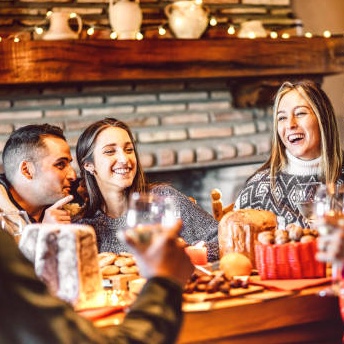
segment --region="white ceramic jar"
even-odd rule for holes
[[[109,16],[110,24],[112,28],[117,34],[117,39],[136,39],[137,35],[140,31],[140,29],[142,22],[142,13],[141,9],[139,5],[136,1],[124,0],[119,0],[114,5],[113,0],[110,0],[109,9]]]

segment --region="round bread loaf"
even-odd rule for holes
[[[247,256],[250,260],[254,268],[256,268],[254,248],[258,238],[258,234],[263,231],[274,231],[277,226],[277,217],[273,212],[265,210],[251,209],[238,209],[240,210],[235,210],[228,213],[223,216],[219,223],[219,231],[218,235],[219,241],[220,257],[230,252],[238,252]]]

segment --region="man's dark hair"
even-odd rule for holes
[[[60,138],[66,141],[66,139],[61,128],[57,126],[44,123],[46,124],[32,124],[21,127],[12,132],[5,144],[2,154],[2,159],[4,167],[4,171],[7,179],[11,182],[12,177],[14,176],[20,162],[24,160],[35,162],[40,155],[40,150],[45,148],[44,138],[50,136]]]

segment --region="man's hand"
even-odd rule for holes
[[[158,234],[154,235],[149,243],[141,243],[135,240],[131,237],[126,236],[126,239],[129,245],[133,247],[136,260],[141,275],[146,278],[155,277],[167,277],[177,282],[183,287],[195,268],[194,267],[185,251],[185,242],[178,236],[182,226],[180,218],[173,227],[163,228]]]
[[[42,221],[42,223],[62,223],[66,224],[71,223],[71,216],[69,211],[63,209],[63,206],[73,200],[73,195],[69,195],[61,199],[45,210],[44,217]]]

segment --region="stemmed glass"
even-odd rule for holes
[[[175,203],[172,197],[158,195],[153,193],[140,193],[136,192],[131,195],[129,201],[126,222],[127,223],[126,234],[136,241],[143,243],[149,243],[154,235],[158,234],[162,230],[162,226],[167,227],[171,226],[175,223],[177,211],[176,208]]]
[[[326,184],[328,185],[323,184],[318,190],[315,201],[316,223],[319,234],[317,260],[331,263],[332,284],[330,289],[325,289],[320,292],[320,296],[333,295],[339,296],[342,278],[342,273],[344,265],[343,255],[340,254],[342,249],[341,243],[344,230],[344,185]]]
[[[315,196],[319,187],[322,184],[319,182],[310,182],[308,183],[301,183],[296,185],[295,192],[295,202],[299,211],[303,216],[306,220],[308,225],[312,228],[314,224],[316,218],[315,209]]]
[[[6,231],[10,233],[13,237],[17,244],[18,244],[25,226],[30,223],[30,221],[27,213],[23,210],[14,210],[12,211],[1,212],[0,215],[0,219],[1,229]]]

